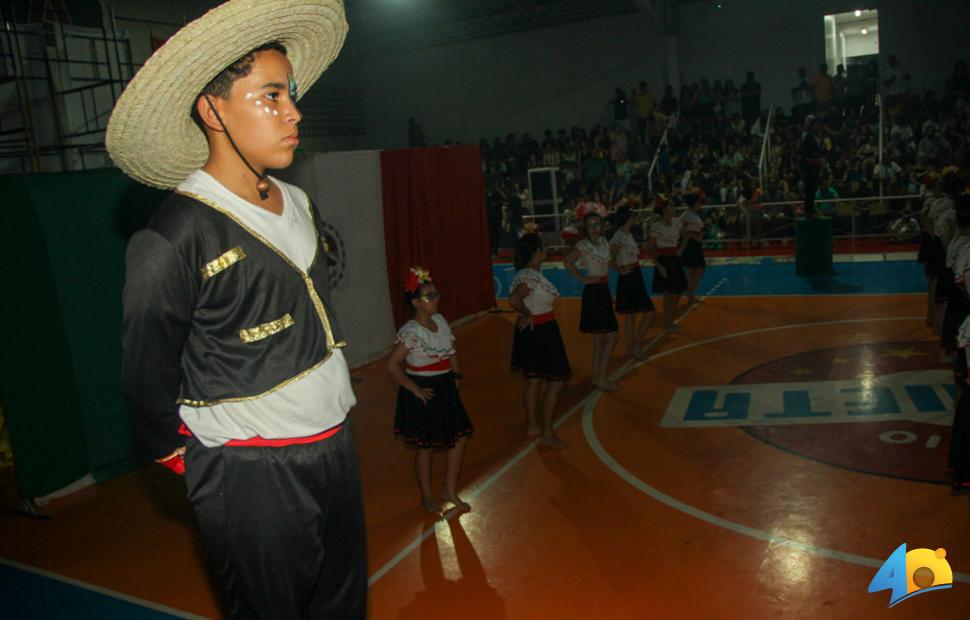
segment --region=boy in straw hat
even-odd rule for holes
[[[230,0],[183,28],[147,61],[120,98],[108,126],[106,141],[111,157],[126,174],[148,185],[175,190],[157,209],[147,227],[133,236],[128,247],[123,326],[123,384],[134,410],[137,431],[156,461],[182,474],[210,557],[227,591],[229,610],[233,618],[364,618],[367,582],[365,534],[357,457],[347,413],[355,403],[338,326],[330,306],[326,250],[316,212],[303,190],[269,177],[266,170],[288,167],[298,142],[299,113],[295,104],[338,54],[348,29],[341,0]]]

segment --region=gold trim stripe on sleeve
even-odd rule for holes
[[[205,281],[238,262],[247,257],[241,246],[236,246],[210,262],[203,266],[201,270],[203,281]]]
[[[290,314],[288,313],[279,319],[265,323],[255,327],[240,330],[239,334],[242,342],[247,343],[257,342],[292,326],[294,322]]]

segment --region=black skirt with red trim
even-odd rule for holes
[[[425,403],[412,393],[403,387],[399,388],[394,425],[394,434],[408,445],[419,448],[452,448],[460,438],[472,435],[474,429],[463,404],[452,372],[429,376],[408,375],[420,388],[433,390],[433,397]]]
[[[687,279],[680,256],[664,255],[657,256],[657,264],[663,266],[667,274],[665,278],[659,271],[655,265],[653,275],[653,289],[655,293],[678,294],[683,294],[687,288]]]
[[[647,291],[642,272],[638,265],[631,272],[619,275],[617,279],[617,285],[615,309],[618,314],[630,314],[651,312],[656,309]]]
[[[571,369],[557,321],[553,320],[525,330],[515,330],[511,360],[512,371],[522,372],[527,378],[540,378],[550,381],[568,380],[571,376]]]
[[[706,267],[706,263],[702,243],[696,239],[690,237],[687,241],[683,252],[681,256],[683,266],[687,268],[702,268]]]
[[[580,331],[584,333],[608,333],[618,331],[618,324],[614,313],[612,297],[607,282],[584,285],[582,296],[581,308]]]

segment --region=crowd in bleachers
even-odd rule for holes
[[[967,136],[970,131],[970,81],[965,60],[957,62],[942,94],[910,92],[910,79],[893,56],[881,78],[875,61],[846,70],[840,65],[833,76],[823,64],[810,79],[803,67],[798,69],[790,108],[775,107],[770,116],[770,149],[766,147],[761,178],[758,169],[770,113],[761,100],[761,87],[750,71],[738,88],[731,80],[685,84],[676,98],[670,88],[657,100],[643,81],[628,93],[618,86],[607,103],[609,120],[589,128],[575,126],[534,137],[526,133],[480,141],[491,224],[507,242],[529,210],[527,170],[540,167],[557,167],[558,192],[568,213],[581,201],[591,200],[611,206],[624,199],[650,205],[654,194],[667,193],[677,202],[689,186],[703,189],[710,205],[729,205],[705,209],[709,237],[743,238],[750,218],[753,237],[778,235],[799,211],[800,204],[761,207],[766,202],[801,202],[803,193],[798,151],[808,117],[822,121],[823,161],[818,195],[821,208],[832,216],[836,235],[850,232],[855,208],[855,232],[883,232],[892,220],[913,206],[905,201],[836,204],[826,201],[839,197],[899,196],[918,193],[922,173],[929,168],[964,163]],[[883,109],[883,161],[879,163],[879,100]],[[646,178],[656,157],[652,178]]]

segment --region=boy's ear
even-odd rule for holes
[[[219,106],[224,100],[216,95],[210,95],[207,97],[200,95],[196,101],[196,111],[198,116],[207,129],[216,132],[224,132],[224,128],[213,110],[212,106]]]

